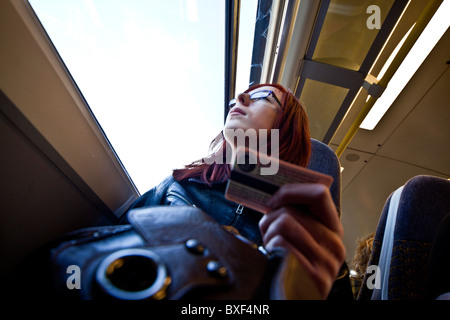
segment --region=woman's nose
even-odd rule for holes
[[[250,103],[250,98],[249,94],[245,93],[242,93],[238,95],[238,99],[239,103],[245,106],[248,106]]]

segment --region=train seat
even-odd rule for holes
[[[420,175],[410,179],[401,187],[389,196],[381,214],[373,243],[373,247],[368,266],[377,266],[375,273],[367,272],[363,280],[362,286],[358,296],[358,300],[421,300],[426,298],[426,291],[429,266],[429,257],[440,223],[450,211],[450,181],[446,179],[427,175]]]
[[[327,145],[315,139],[311,139],[311,153],[309,161],[307,168],[315,171],[323,173],[329,175],[333,177],[333,182],[330,188],[330,192],[332,196],[334,202],[339,213],[341,212],[341,178],[340,163],[338,158],[334,151]]]

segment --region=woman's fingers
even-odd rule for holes
[[[270,206],[274,209],[284,206],[292,205],[296,206],[300,209],[307,210],[313,216],[324,224],[325,226],[343,236],[343,229],[339,219],[338,213],[331,196],[328,188],[321,184],[305,184],[288,184],[283,186],[273,195],[268,204]]]
[[[288,242],[304,256],[308,259],[313,266],[322,265],[332,273],[337,272],[340,267],[345,256],[345,249],[340,236],[325,226],[319,221],[306,214],[297,211],[294,207],[290,206],[281,208],[264,216],[260,223],[261,231],[263,235],[263,241],[267,249],[271,250],[277,245]]]
[[[319,290],[326,296],[335,280],[341,266],[345,258],[345,248],[342,241],[343,231],[334,203],[327,187],[317,184],[293,184],[282,186],[272,198],[270,204],[274,210],[263,216],[259,224],[265,245],[268,250],[281,247],[291,251],[313,280]]]

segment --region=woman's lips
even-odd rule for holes
[[[241,108],[237,107],[233,108],[230,112],[230,114],[237,114],[246,115],[246,114]]]

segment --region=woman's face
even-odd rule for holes
[[[263,86],[255,89],[247,93],[242,93],[237,96],[235,106],[230,109],[224,127],[225,139],[226,137],[226,129],[242,129],[245,131],[249,129],[254,129],[258,132],[261,129],[272,129],[274,125],[279,112],[281,111],[281,107],[271,93],[265,98],[250,100],[250,95],[262,91],[273,91],[279,101],[281,100],[282,92],[275,87],[267,86]]]

